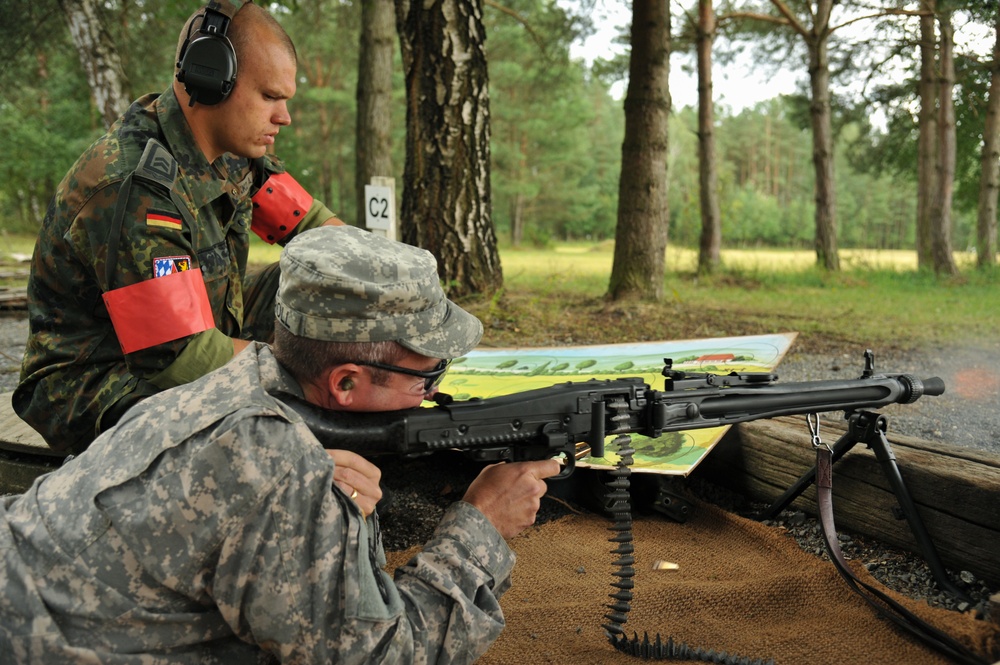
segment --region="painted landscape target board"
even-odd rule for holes
[[[657,390],[664,389],[662,372],[665,357],[672,359],[674,369],[690,372],[725,374],[732,372],[769,372],[775,370],[798,333],[790,332],[778,334],[687,340],[581,346],[535,348],[477,349],[454,361],[440,388],[460,400],[491,397],[534,389],[568,381],[638,377]],[[670,475],[688,475],[719,441],[729,427],[724,427],[666,433],[655,439],[633,434],[634,471]],[[580,467],[612,467],[619,460],[608,445],[605,458],[588,457],[576,463]]]

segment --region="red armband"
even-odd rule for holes
[[[252,197],[253,213],[251,228],[261,239],[272,244],[282,239],[298,225],[312,207],[313,197],[287,173],[271,175],[260,190]]]
[[[148,280],[113,290],[102,295],[123,352],[127,354],[208,330],[215,327],[214,317],[200,269],[191,269]]]

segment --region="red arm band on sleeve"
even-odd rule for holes
[[[287,173],[272,174],[261,188],[253,197],[253,215],[251,229],[265,241],[272,244],[281,240],[296,227],[309,211],[313,202],[313,197]]]
[[[123,352],[127,354],[208,330],[215,327],[214,317],[200,269],[192,269],[144,281],[107,292],[102,295]]]

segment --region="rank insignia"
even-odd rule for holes
[[[191,267],[191,260],[189,256],[177,256],[175,257],[168,257],[154,258],[154,277],[157,278],[189,270]]]
[[[169,213],[150,210],[146,216],[146,224],[149,226],[164,228],[175,230],[181,230],[182,226],[182,218],[178,215]]]

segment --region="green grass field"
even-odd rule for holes
[[[938,343],[977,342],[1000,339],[1000,294],[996,288],[1000,271],[975,271],[971,255],[955,255],[963,273],[957,278],[941,278],[917,271],[915,252],[841,251],[842,271],[832,274],[817,269],[812,251],[774,250],[730,250],[723,252],[723,270],[710,277],[696,276],[696,251],[676,248],[668,249],[664,296],[662,302],[615,304],[604,300],[613,259],[611,244],[559,246],[549,250],[503,250],[501,254],[506,293],[486,308],[470,305],[483,318],[491,323],[486,339],[496,338],[497,345],[547,343],[563,340],[584,343],[688,338],[795,331],[801,333],[796,347],[826,352],[872,345],[881,348],[908,348]]]

